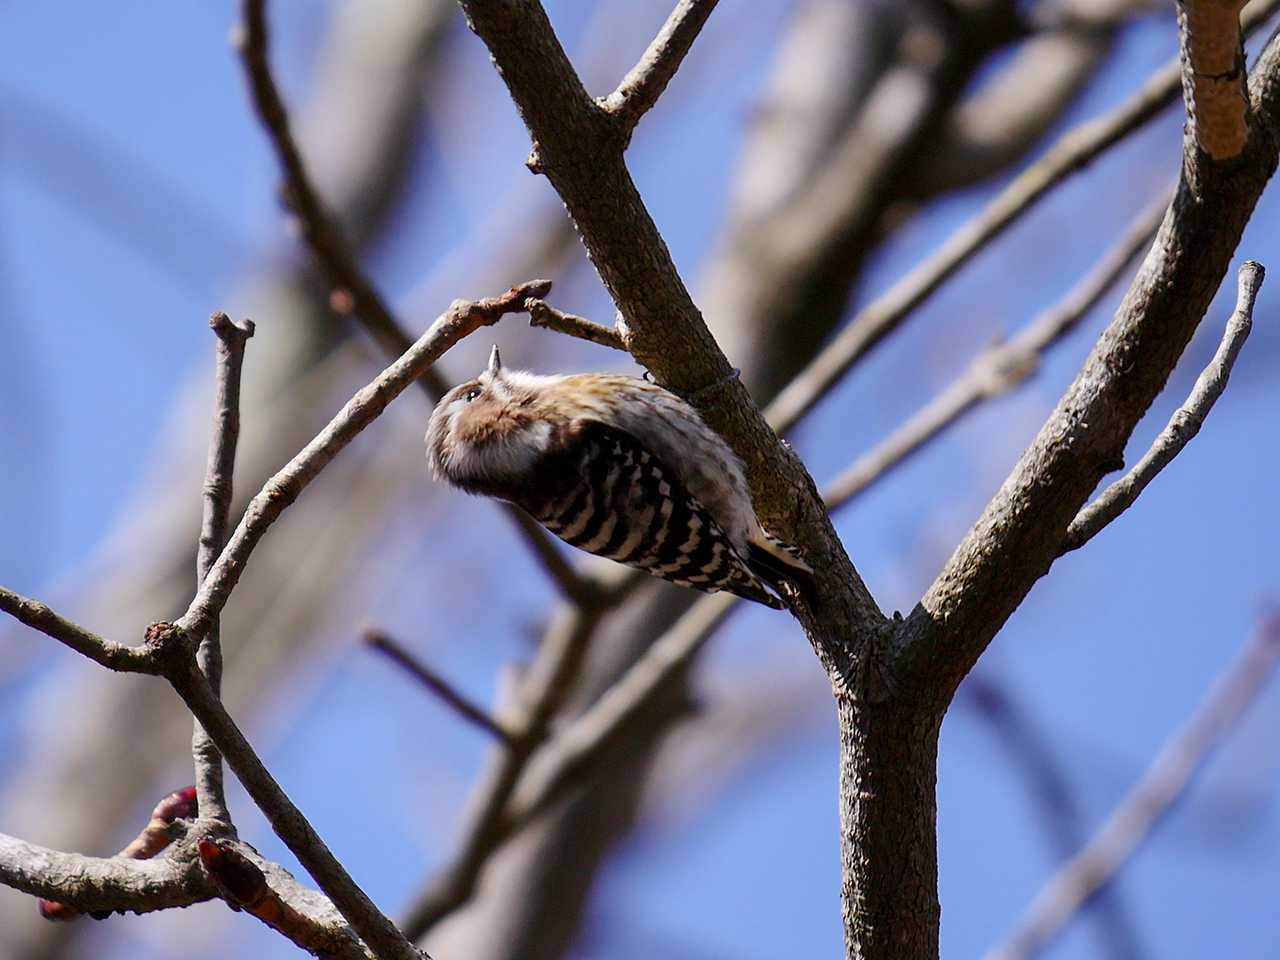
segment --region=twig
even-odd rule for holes
[[[239,404],[241,376],[246,342],[255,333],[252,321],[236,324],[223,312],[211,316],[210,325],[217,339],[214,414],[203,491],[203,514],[197,554],[197,590],[203,582],[226,541],[233,490],[234,466],[240,426]],[[197,722],[193,731],[192,749],[199,806],[204,817],[229,825],[231,820],[225,797],[221,756]],[[196,660],[216,695],[221,689],[222,657],[216,617],[200,641]]]
[[[501,742],[510,744],[513,738],[512,732],[458,691],[446,680],[413,655],[382,630],[370,627],[363,632],[363,640],[370,648],[382,653],[416,679],[464,719],[488,733]]]
[[[155,806],[148,822],[141,832],[115,856],[120,859],[139,860],[150,859],[170,845],[173,838],[171,828],[177,819],[193,819],[197,814],[196,787],[190,786],[168,794]],[[40,897],[37,908],[43,918],[54,921],[72,920],[82,912],[70,904]]]
[[[1045,884],[1002,943],[987,953],[986,960],[1015,960],[1035,955],[1046,947],[1084,903],[1110,882],[1148,837],[1204,764],[1268,683],[1280,653],[1280,616],[1269,617],[1209,692],[1185,726],[1168,740],[1138,783],[1124,797],[1099,830],[1078,854],[1063,864]]]
[[[197,845],[201,864],[225,900],[257,918],[303,949],[325,960],[376,960],[345,925],[326,922],[295,907],[271,886],[265,873],[235,841],[207,836],[198,840]]]
[[[32,628],[41,632],[113,671],[150,674],[158,674],[160,670],[154,651],[149,645],[129,646],[108,640],[59,615],[42,602],[18,594],[0,586],[0,609]]]
[[[1210,411],[1225,389],[1234,363],[1251,330],[1254,304],[1265,275],[1264,266],[1254,261],[1247,261],[1239,268],[1237,302],[1214,357],[1199,376],[1188,398],[1174,413],[1167,424],[1138,463],[1080,512],[1067,529],[1061,551],[1065,553],[1080,548],[1133,504],[1146,487],[1198,433]]]
[[[1106,115],[1087,122],[1064,134],[1041,159],[1017,176],[994,200],[950,237],[939,250],[856,314],[841,333],[782,391],[766,410],[766,417],[778,433],[787,433],[845,374],[859,360],[919,307],[939,286],[1071,174],[1082,169],[1104,151],[1146,123],[1177,98],[1181,74],[1180,62],[1175,59],[1153,73],[1138,92]],[[1241,21],[1246,35],[1260,27],[1280,5],[1280,0],[1251,5]]]
[[[535,749],[545,740],[551,719],[565,699],[602,611],[579,608],[563,612],[558,622],[549,629],[520,690],[514,716],[501,721],[514,734],[510,743],[495,757],[472,798],[469,817],[453,859],[442,868],[407,913],[402,929],[411,940],[419,941],[438,921],[471,898],[482,870],[491,855],[512,832],[505,812],[510,798]]]
[[[537,299],[532,299],[527,303],[531,326],[549,329],[610,348],[623,351],[627,349],[620,334],[615,328],[603,325],[582,317],[560,311]]]
[[[627,74],[614,92],[601,100],[601,107],[618,119],[622,127],[625,142],[629,140],[638,122],[656,103],[673,77],[719,0],[679,0],[669,17],[635,66]]]
[[[516,287],[499,296],[479,301],[455,301],[417,342],[368,385],[360,390],[315,438],[269,481],[248,505],[242,519],[187,610],[176,625],[191,636],[202,637],[226,603],[253,550],[268,528],[327,464],[385,409],[389,403],[415,381],[458,341],[483,326],[492,325],[508,313],[522,311],[527,298],[546,296],[551,281],[535,280]]]
[[[1168,206],[1169,193],[1163,193],[1139,215],[1121,238],[1061,301],[1046,310],[1008,342],[991,347],[972,361],[969,370],[877,445],[843,471],[823,492],[829,510],[836,510],[854,498],[980,404],[1020,384],[1036,372],[1042,354],[1072,331],[1124,274],[1127,268],[1147,248]]]
[[[309,178],[305,164],[291,132],[289,114],[272,75],[269,58],[269,34],[266,18],[266,0],[242,0],[241,21],[234,43],[242,56],[254,107],[276,153],[282,171],[284,199],[299,221],[303,241],[307,244],[330,288],[330,306],[337,312],[354,316],[366,329],[387,356],[395,358],[410,350],[412,340],[347,246]],[[575,580],[571,566],[554,563],[554,548],[549,534],[536,524],[527,524],[518,509],[507,505],[506,510],[558,586],[570,597],[577,600],[591,589]],[[447,391],[446,381],[430,368],[419,376],[419,383],[431,402]]]
[[[1177,6],[1181,32],[1184,37],[1183,85],[1189,124],[1197,146],[1215,160],[1224,160],[1238,155],[1246,145],[1248,131],[1246,121],[1248,102],[1244,56],[1239,15],[1245,0],[1182,0]]]

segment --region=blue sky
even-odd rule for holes
[[[210,364],[209,311],[243,305],[245,276],[295,254],[273,198],[277,177],[227,41],[232,14],[226,5],[132,3],[106,5],[10,4],[0,43],[0,305],[0,583],[39,596],[66,589],[116,521],[151,464],[180,391]],[[1204,431],[1121,520],[1084,550],[1060,560],[998,637],[978,668],[1001,681],[1048,739],[1074,785],[1085,828],[1095,827],[1243,644],[1260,613],[1278,600],[1278,274],[1263,289],[1253,335]],[[578,955],[628,958],[668,947],[692,957],[837,956],[840,941],[834,723],[818,668],[797,629],[768,610],[741,614],[713,644],[699,680],[710,696],[746,664],[775,664],[814,700],[793,732],[772,742],[735,783],[704,802],[656,811],[606,869]],[[352,871],[393,914],[449,850],[453,825],[487,745],[367,653],[335,641],[312,671],[249,723],[270,764]],[[961,372],[974,352],[1060,296],[1175,170],[1181,118],[1171,113],[1060,190],[921,309],[901,335],[861,366],[797,433],[797,446],[821,484]],[[1280,827],[1275,814],[1280,694],[1268,691],[1118,884],[1147,956],[1208,955],[1269,956],[1280,934],[1272,899],[1280,883]],[[1103,308],[1054,352],[1028,387],[991,403],[837,515],[839,533],[882,608],[910,609],[1070,381],[1109,312]],[[630,154],[636,178],[686,277],[695,281],[717,231],[736,150],[787,3],[724,2],[672,94],[671,115],[649,117]],[[466,103],[437,104],[406,207],[369,267],[394,300],[404,301],[453,246],[483,233],[508,206],[548,202],[550,187],[522,167],[528,141],[478,41],[458,28],[446,64]],[[963,697],[944,724],[938,779],[943,956],[973,956],[996,941],[1055,865],[1022,779]],[[458,601],[441,609],[423,638],[434,663],[483,700],[551,595],[540,574],[510,546],[503,521],[485,504],[453,498],[420,542],[407,511],[376,565],[426,570],[466,538],[490,535],[507,559],[501,595],[478,607]],[[260,926],[209,904],[173,918],[113,918],[100,934],[115,956],[163,956],[184,924],[218,924],[229,944],[268,958],[296,953]],[[0,672],[0,759],[23,749],[23,729],[70,668],[66,654],[32,634],[3,632],[0,653],[32,658],[15,678]],[[1128,29],[1110,68],[1064,122],[1075,123],[1115,102],[1176,50],[1170,16]],[[995,186],[946,199],[878,254],[859,297],[880,291],[982,205]],[[301,98],[331,4],[276,4],[275,56],[288,95]],[[1231,281],[1129,450],[1131,462],[1182,399],[1215,346],[1235,291]],[[406,629],[420,622],[421,598],[410,583],[375,589],[345,598],[325,630],[340,638],[370,617]],[[1276,191],[1265,195],[1239,251],[1280,271]],[[593,276],[578,268],[561,283],[559,304],[605,321],[613,314]],[[627,69],[650,32],[616,31],[599,71],[606,78]],[[373,442],[418,443],[423,410],[405,406]],[[1097,955],[1090,924],[1078,921],[1048,955],[1063,960]],[[571,49],[590,33],[578,4],[549,5]],[[245,835],[269,855],[290,861],[260,820],[243,815]],[[392,784],[391,826],[373,831],[358,813],[382,805]],[[279,329],[262,315],[245,376]],[[576,367],[609,362],[601,352],[572,350]],[[620,15],[647,22],[636,2],[616,2]]]

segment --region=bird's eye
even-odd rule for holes
[[[470,403],[481,395],[481,389],[477,387],[473,387],[466,392],[463,397],[464,402]]]

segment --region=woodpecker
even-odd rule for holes
[[[433,475],[467,492],[515,503],[559,538],[588,552],[639,568],[659,578],[706,592],[727,591],[779,610],[786,606],[780,598],[810,585],[813,571],[794,549],[767,533],[756,516],[739,458],[688,403],[664,388],[638,378],[611,374],[539,375],[504,368],[495,345],[486,371],[449,391],[435,406],[424,441]]]

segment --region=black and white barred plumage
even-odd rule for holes
[[[502,368],[496,346],[487,371],[450,391],[435,408],[426,437],[427,454],[435,475],[470,493],[496,497],[518,505],[563,540],[586,551],[639,568],[671,582],[709,592],[726,591],[780,609],[784,583],[807,584],[812,571],[792,550],[765,532],[755,514],[739,459],[690,405],[660,386],[631,377],[599,374],[541,376]]]

